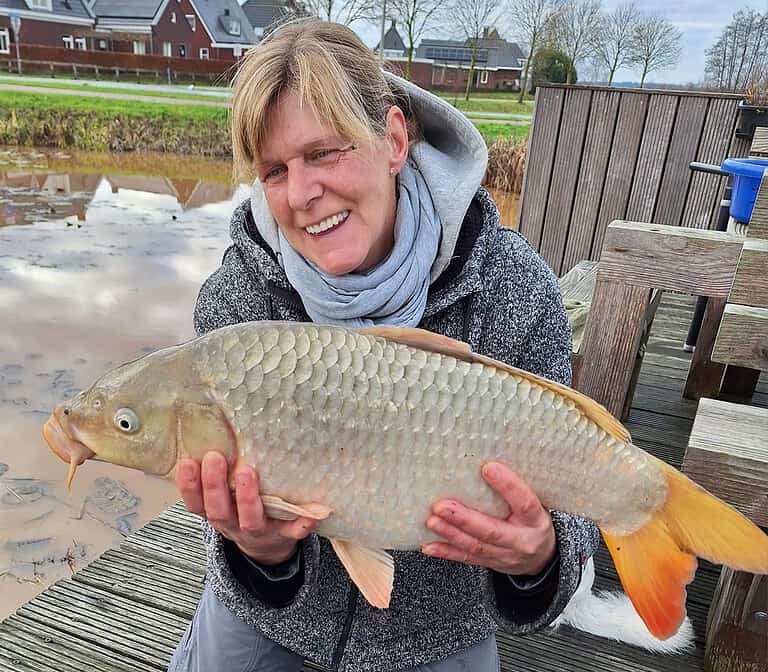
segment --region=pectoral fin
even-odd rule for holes
[[[389,553],[381,549],[373,549],[356,545],[346,541],[332,538],[330,541],[336,553],[352,580],[371,605],[378,608],[388,608],[394,581],[394,561]]]
[[[317,520],[322,520],[328,517],[331,513],[332,509],[324,505],[311,503],[302,505],[295,505],[288,502],[277,496],[263,495],[262,502],[266,515],[271,518],[281,520],[294,520],[300,517],[305,517]]]

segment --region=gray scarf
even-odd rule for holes
[[[394,233],[394,246],[388,257],[368,271],[337,276],[325,273],[298,253],[280,232],[279,237],[285,271],[290,282],[298,292],[309,315],[314,322],[352,327],[360,327],[381,324],[395,326],[415,326],[420,322],[424,312],[430,280],[430,270],[437,255],[442,227],[428,187],[416,165],[409,160],[402,168],[398,177],[399,193]]]

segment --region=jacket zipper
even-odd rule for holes
[[[347,605],[346,617],[341,636],[334,651],[331,668],[333,670],[338,670],[348,641],[356,609],[356,605],[358,594],[357,586],[351,585]]]

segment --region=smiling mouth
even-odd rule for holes
[[[323,234],[336,228],[347,220],[350,213],[347,209],[341,212],[324,219],[320,223],[306,227],[305,229],[309,234],[316,235]]]
[[[72,438],[62,424],[59,418],[62,407],[58,406],[43,427],[43,435],[51,451],[63,461],[69,463],[69,470],[66,482],[67,490],[71,493],[71,484],[74,478],[77,467],[87,460],[95,456],[94,452],[82,443]]]

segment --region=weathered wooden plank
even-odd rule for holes
[[[583,359],[579,374],[578,389],[603,404],[610,412],[619,417],[622,413],[629,388],[650,294],[646,288],[598,280],[586,328],[582,351]]]
[[[766,170],[761,181],[757,197],[750,222],[748,234],[750,238],[768,240],[768,170]]]
[[[750,238],[745,239],[735,276],[732,288],[728,302],[747,306],[768,308],[768,240]]]
[[[532,126],[520,205],[520,217],[519,230],[537,251],[540,245],[551,181],[553,163],[559,135],[560,118],[565,95],[563,90],[546,87],[538,87],[536,93],[535,112]]]
[[[155,607],[184,618],[190,618],[194,612],[203,588],[204,571],[192,572],[183,570],[175,566],[149,559],[125,549],[111,550],[77,573],[72,579],[76,582],[96,587],[139,603]]]
[[[726,233],[636,222],[617,221],[610,225],[607,232],[600,263],[599,278],[608,281],[675,291],[682,291],[701,296],[727,296],[730,289],[743,241],[737,236]]]
[[[561,275],[561,268],[571,215],[571,211],[578,177],[592,94],[589,90],[574,89],[566,91],[560,127],[568,130],[561,135],[557,146],[552,175],[552,186],[550,190],[539,251],[557,275]]]
[[[687,97],[679,100],[678,109],[666,159],[662,181],[652,221],[665,224],[680,225],[691,176],[689,165],[696,155],[702,134],[708,103],[706,98]]]
[[[708,300],[690,367],[683,394],[685,398],[695,400],[704,397],[716,396],[719,391],[725,369],[723,364],[712,361],[711,357],[716,335],[726,303],[726,299],[719,297],[710,297]]]
[[[737,101],[729,99],[711,99],[706,117],[702,139],[696,157],[697,162],[720,165],[726,157],[735,121]],[[691,176],[691,182],[683,213],[681,225],[694,228],[709,228],[713,212],[716,212],[720,202],[720,194],[725,178],[694,171]]]
[[[768,454],[765,449],[765,442],[768,435],[768,413],[765,409],[704,398],[700,400],[699,408],[694,423],[684,461],[683,471],[692,479],[745,514],[758,525],[768,526]]]
[[[18,659],[27,666],[26,670],[34,669],[38,672],[63,672],[71,665],[79,672],[83,670],[102,670],[106,672],[154,672],[159,669],[157,665],[152,665],[136,660],[126,660],[125,657],[89,643],[78,637],[61,632],[55,625],[50,626],[19,616],[13,616],[4,622],[0,634],[0,650],[8,652],[12,650],[12,641],[24,647],[25,651],[18,652]],[[1,664],[0,669],[6,670]]]
[[[588,127],[578,179],[565,250],[561,268],[561,274],[566,272],[582,259],[589,259],[598,216],[617,120],[619,103],[621,94],[617,92],[597,91],[593,95]]]
[[[665,161],[679,98],[671,95],[657,95],[651,97],[641,146],[638,158],[634,181],[625,218],[628,219],[648,222],[652,221],[663,174]]]
[[[755,130],[750,151],[751,155],[756,156],[763,156],[768,157],[768,127],[757,127]]]
[[[625,218],[635,172],[635,166],[640,146],[649,98],[649,94],[628,93],[622,92],[611,154],[590,256],[593,259],[599,259],[606,228],[611,221]]]
[[[768,309],[747,307],[734,304],[728,304],[725,309],[711,357],[713,361],[764,371],[768,371]]]

